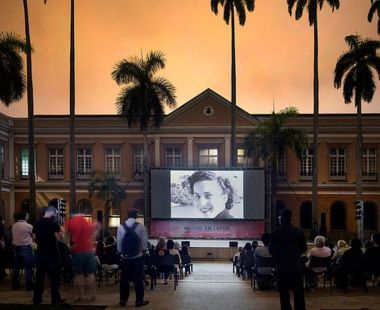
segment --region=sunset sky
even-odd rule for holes
[[[116,62],[131,56],[145,54],[151,50],[160,50],[167,56],[166,68],[157,73],[175,84],[178,106],[183,104],[209,87],[230,101],[230,78],[231,56],[230,26],[225,25],[221,8],[217,17],[210,9],[210,0],[76,0],[75,30],[76,34],[76,114],[116,114],[115,100],[121,88],[111,79],[111,72]],[[255,11],[247,14],[246,26],[236,26],[237,104],[250,113],[270,113],[274,104],[277,111],[291,105],[298,107],[301,113],[312,113],[313,99],[312,85],[313,69],[313,28],[308,25],[307,13],[298,21],[288,13],[286,0],[256,0]],[[69,114],[69,44],[70,0],[48,0],[46,5],[40,0],[29,0],[29,12],[32,44],[34,48],[33,59],[33,71],[35,114]],[[342,91],[334,89],[332,81],[335,64],[340,54],[347,49],[344,39],[346,35],[354,34],[380,39],[376,31],[377,15],[371,23],[366,20],[371,0],[341,0],[340,9],[332,13],[326,2],[319,16],[320,113],[355,113],[354,104],[346,105],[343,100]],[[24,21],[22,0],[0,0],[0,31],[10,31],[24,36]],[[0,112],[13,116],[27,116],[26,93],[24,99],[7,108],[0,104]],[[377,82],[378,90],[372,102],[363,104],[363,112],[380,113],[380,86]]]

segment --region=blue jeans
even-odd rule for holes
[[[31,245],[26,246],[14,246],[14,261],[12,277],[12,288],[17,289],[20,285],[19,281],[20,279],[20,269],[24,266],[25,272],[25,278],[26,288],[29,288],[33,286],[32,279],[33,273],[34,259],[33,250]]]

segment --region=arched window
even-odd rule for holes
[[[109,227],[118,227],[120,224],[120,207],[110,207],[109,212]]]
[[[276,219],[276,226],[279,226],[280,225],[279,218],[281,210],[283,210],[286,206],[284,202],[277,200],[276,203],[276,211],[275,215]]]
[[[363,226],[364,230],[368,230],[375,231],[377,230],[377,207],[375,203],[370,201],[366,201],[368,202],[364,202],[363,222]]]
[[[311,229],[312,227],[312,205],[311,201],[303,201],[300,207],[300,227],[303,229]]]
[[[342,201],[337,201],[332,204],[330,214],[330,220],[331,230],[345,230],[346,228],[346,214],[345,205]]]
[[[84,215],[86,217],[92,217],[92,206],[90,201],[86,199],[78,200],[77,207],[73,209],[75,210],[71,210],[71,213],[80,213]]]

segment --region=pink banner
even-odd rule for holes
[[[259,239],[264,232],[264,222],[246,222],[214,221],[216,222],[204,221],[179,221],[157,220],[151,220],[150,227],[150,237],[159,237],[161,236],[175,238],[194,238],[217,239]]]

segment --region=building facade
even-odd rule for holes
[[[127,209],[133,207],[144,210],[143,161],[143,138],[138,125],[130,128],[122,117],[107,115],[81,115],[76,117],[75,128],[76,158],[76,206],[69,206],[69,117],[64,115],[35,116],[36,192],[36,204],[38,209],[61,198],[67,199],[67,214],[76,209],[92,218],[104,221],[105,203],[95,198],[89,198],[88,187],[90,176],[94,171],[109,172],[116,174],[121,185],[125,186],[127,194],[120,209],[110,210],[110,225],[114,226],[126,217]],[[150,168],[189,168],[208,167],[222,169],[230,169],[230,102],[211,90],[207,89],[165,117],[162,127],[148,131],[148,154]],[[355,153],[357,126],[356,114],[320,114],[318,197],[317,220],[326,226],[327,234],[334,238],[349,238],[356,233],[355,186]],[[0,128],[1,156],[3,163],[0,212],[7,224],[11,224],[14,211],[28,206],[28,131],[26,118],[12,118],[0,113]],[[277,213],[285,206],[293,210],[295,223],[308,232],[311,227],[312,130],[312,115],[301,115],[288,121],[287,126],[302,129],[309,137],[310,147],[300,161],[290,150],[279,161],[277,204]],[[380,167],[379,153],[380,147],[380,114],[363,114],[363,175],[364,227],[366,236],[379,229],[380,183],[379,177]],[[263,165],[245,156],[243,145],[244,138],[264,119],[271,115],[252,115],[238,108],[237,115],[237,148],[238,168],[246,168]]]

